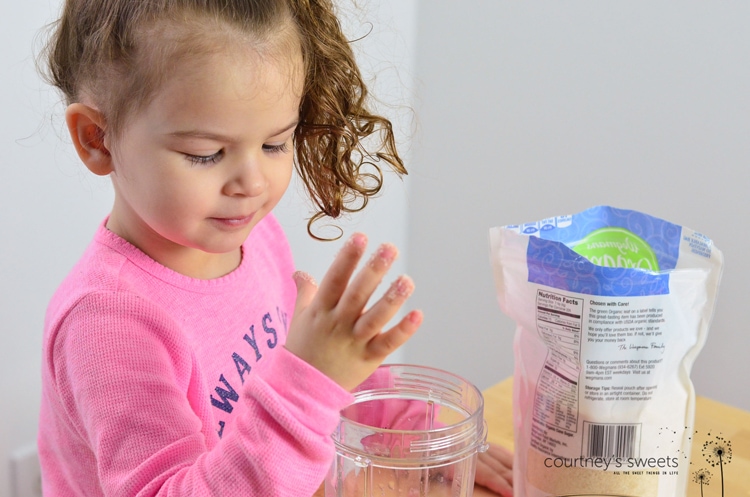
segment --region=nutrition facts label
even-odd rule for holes
[[[534,419],[544,425],[557,427],[570,432],[576,432],[578,423],[578,386],[580,370],[579,366],[583,311],[583,300],[543,290],[538,290],[536,306],[537,329],[541,337],[549,345],[549,351],[538,380],[534,406]]]
[[[546,291],[538,290],[537,295],[537,330],[550,347],[578,361],[580,357],[582,322],[583,300]]]

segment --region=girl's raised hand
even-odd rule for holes
[[[366,249],[367,239],[364,234],[356,233],[344,245],[318,288],[310,276],[301,272],[295,273],[294,278],[298,291],[296,304],[286,344],[287,349],[325,374],[347,390],[351,390],[372,374],[385,358],[415,333],[422,321],[422,312],[412,310],[394,326],[383,332],[383,328],[397,312],[414,289],[413,281],[407,276],[398,277],[382,297],[366,310],[368,301],[397,256],[398,250],[391,244],[382,244],[359,272],[352,278],[357,265]]]

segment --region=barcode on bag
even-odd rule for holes
[[[610,458],[614,457],[627,458],[639,456],[640,442],[640,424],[596,424],[588,422],[584,422],[583,439],[583,444],[582,451],[586,457],[601,458]]]

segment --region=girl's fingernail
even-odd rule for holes
[[[296,271],[292,276],[294,280],[301,280],[306,281],[316,286],[317,286],[317,283],[313,276],[306,272],[302,271]]]
[[[385,294],[383,299],[392,304],[404,301],[404,300],[410,296],[414,289],[414,285],[411,279],[406,276],[401,276],[395,280]]]
[[[341,249],[342,251],[350,247],[354,249],[359,255],[365,250],[367,243],[367,238],[365,234],[359,233],[355,233],[345,242]]]
[[[365,248],[367,244],[367,238],[364,234],[360,233],[355,233],[350,237],[349,241],[352,245],[357,247],[361,249]]]
[[[395,260],[398,254],[398,251],[394,245],[387,243],[381,245],[368,261],[368,265],[376,269],[385,268],[389,267],[391,263]]]
[[[409,313],[408,318],[411,323],[417,325],[421,324],[423,317],[422,313],[417,311],[413,311]]]

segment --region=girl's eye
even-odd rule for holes
[[[215,153],[207,156],[189,154],[185,154],[186,158],[192,163],[196,165],[200,165],[213,164],[217,163],[223,155],[223,150],[220,150]]]
[[[290,148],[289,149],[288,141],[280,145],[263,145],[263,149],[267,152],[275,154],[278,153],[285,153],[289,152]]]

